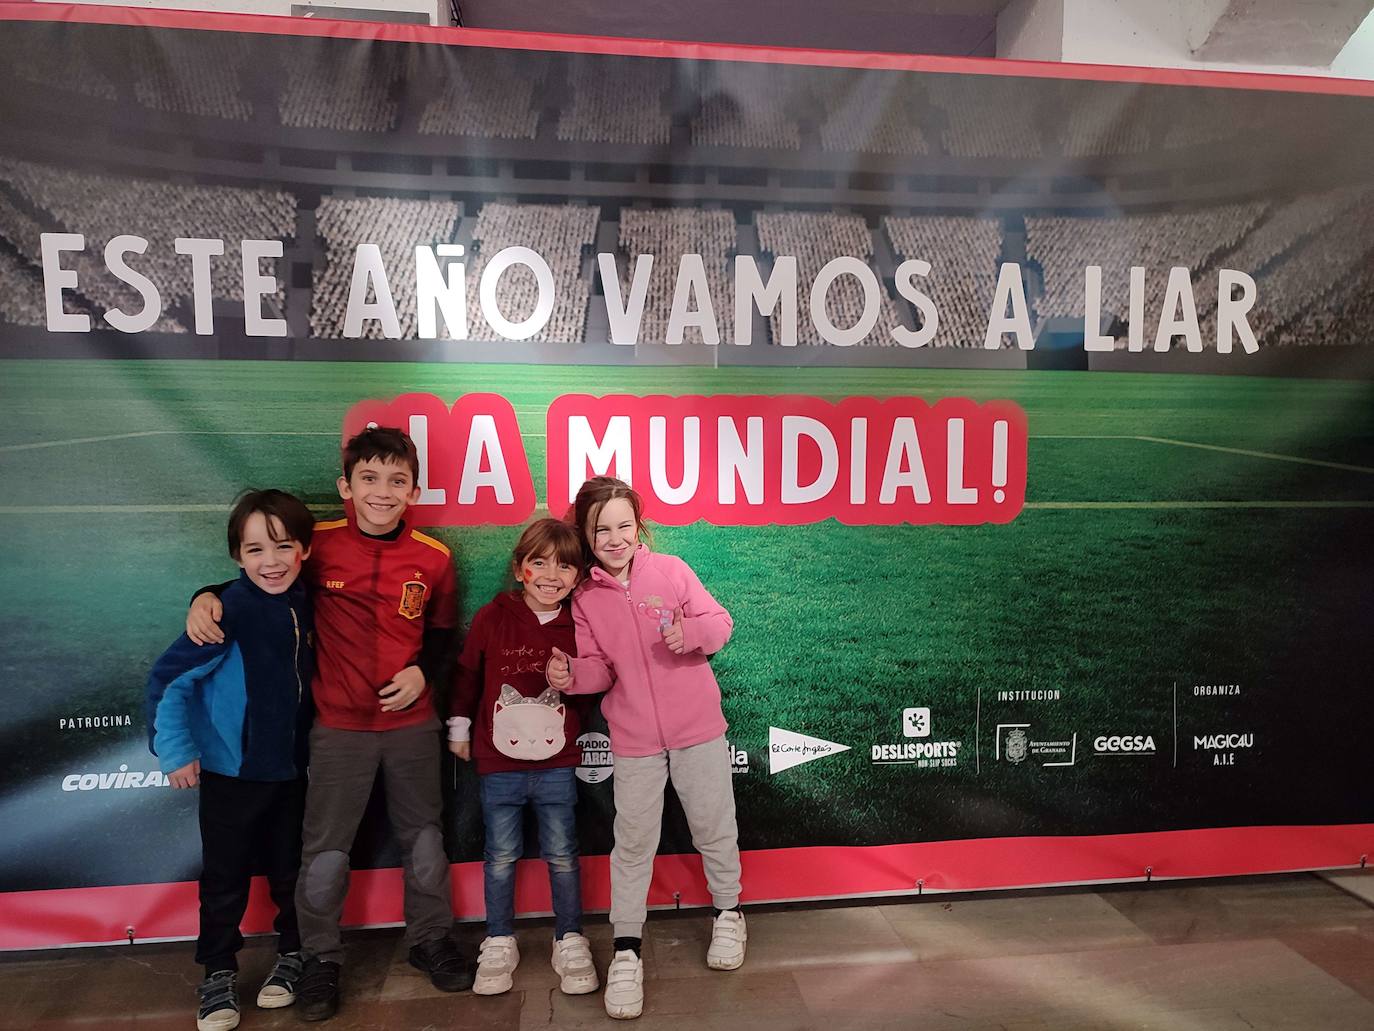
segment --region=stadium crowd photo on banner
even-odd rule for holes
[[[141,6],[0,0],[0,370],[5,690],[0,700],[0,1028],[396,1028],[756,1027],[761,1031],[1074,1031],[1151,1028],[1359,1031],[1374,1028],[1374,826],[1367,746],[1374,733],[1374,0],[1161,5],[1139,0],[945,0],[607,6],[485,0],[154,0]]]

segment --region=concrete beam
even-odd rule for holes
[[[1239,62],[1264,65],[1329,67],[1355,31],[1374,7],[1372,0],[1229,0],[1224,10],[1192,52],[1197,59],[1210,62]]]

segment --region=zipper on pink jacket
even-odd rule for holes
[[[666,751],[668,748],[655,695],[648,657],[639,634],[639,627],[632,595],[627,583],[625,589],[625,595],[636,639],[640,649],[646,677],[646,684],[654,714],[661,747]]]

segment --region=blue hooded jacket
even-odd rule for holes
[[[313,632],[305,585],[300,579],[281,595],[272,595],[257,587],[245,572],[222,593],[224,644],[197,646],[183,634],[156,662],[147,681],[148,742],[164,773],[170,773],[199,758],[202,770],[253,781],[288,781],[305,774],[307,735],[312,712],[309,688],[313,666]]]

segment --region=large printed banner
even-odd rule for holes
[[[223,547],[227,507],[244,486],[288,488],[334,518],[340,441],[370,423],[405,427],[420,447],[422,492],[410,519],[453,547],[465,620],[507,583],[510,546],[530,519],[563,514],[584,477],[609,471],[643,493],[657,548],[682,556],[735,618],[734,638],[714,660],[728,720],[748,902],[1356,866],[1374,849],[1374,798],[1368,786],[1374,656],[1374,89],[1346,82],[779,51],[28,4],[0,8],[0,526],[0,670],[0,949],[194,935],[199,854],[195,793],[170,789],[147,748],[142,698],[148,666],[180,630],[191,591],[234,574]],[[604,722],[581,738],[579,828],[588,908],[607,906],[614,767]],[[482,831],[473,770],[445,765],[445,827],[459,917],[480,918]],[[355,847],[349,923],[400,921],[398,854],[375,798]],[[651,903],[701,905],[709,901],[681,811],[670,794]],[[519,910],[548,912],[547,878],[536,861],[520,873]],[[249,911],[254,930],[271,924],[264,891]]]

